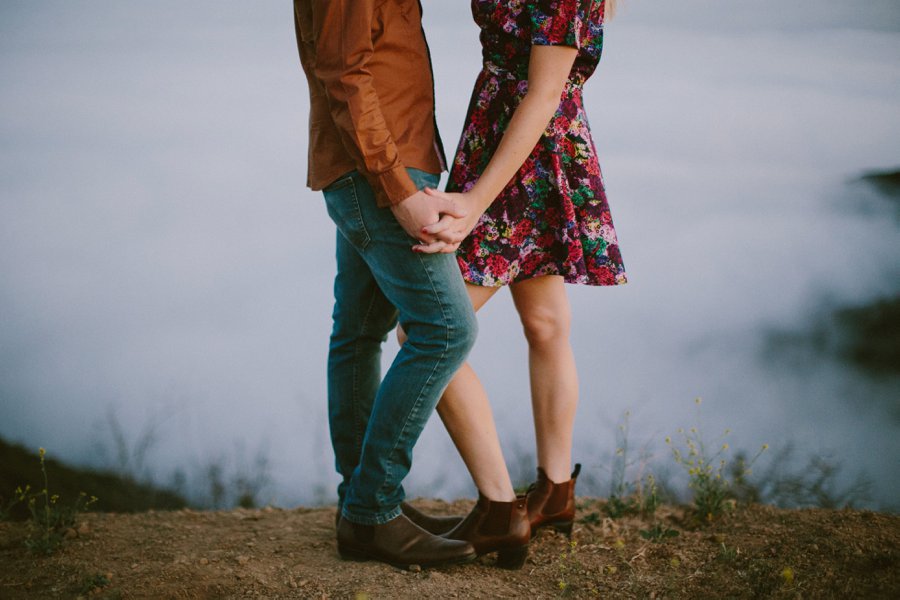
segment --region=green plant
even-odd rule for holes
[[[0,521],[4,521],[11,520],[12,509],[19,504],[25,501],[29,496],[31,488],[29,484],[24,487],[18,485],[11,498],[0,504]]]
[[[666,444],[671,447],[675,461],[686,470],[689,478],[689,486],[693,492],[693,501],[695,510],[700,518],[709,522],[732,508],[734,503],[730,489],[730,482],[726,476],[728,463],[726,456],[730,446],[722,440],[731,432],[728,428],[714,443],[714,452],[704,439],[698,424],[686,431],[680,428],[678,432],[683,438],[683,447],[676,446],[670,437],[665,438]],[[741,460],[740,470],[749,475],[752,465],[768,447],[766,443],[750,461]],[[701,398],[696,398],[695,402],[698,412],[698,423]]]
[[[106,586],[110,583],[110,579],[104,574],[97,573],[97,574],[85,576],[82,580],[78,592],[83,595],[89,594],[95,590]]]
[[[661,503],[661,499],[655,477],[651,474],[644,479],[645,483],[639,482],[637,495],[640,500],[640,512],[643,517],[653,516]]]
[[[585,515],[580,518],[579,521],[585,524],[592,525],[599,525],[602,520],[600,515],[597,511],[593,511]]]
[[[818,454],[809,456],[804,464],[797,462],[794,446],[790,443],[776,451],[766,468],[751,477],[751,471],[744,468],[747,455],[739,452],[728,474],[732,477],[735,496],[741,501],[769,503],[784,508],[818,507],[825,508],[836,508],[851,507],[871,502],[872,481],[864,474],[859,474],[853,482],[841,484],[844,467],[841,461],[830,456]]]
[[[679,536],[679,531],[665,526],[659,523],[658,523],[649,529],[645,530],[639,530],[639,535],[644,539],[656,542],[660,542],[666,539]]]
[[[732,547],[728,548],[723,541],[720,546],[719,553],[717,559],[722,562],[731,563],[735,562],[738,558],[739,552],[736,548]]]
[[[578,544],[576,540],[571,540],[561,554],[555,564],[558,573],[557,578],[557,587],[560,596],[573,595],[579,597],[587,595],[598,595],[599,591],[587,570],[581,562],[578,553]]]
[[[634,497],[630,496],[623,498],[612,494],[609,498],[603,509],[608,516],[615,519],[630,515],[636,515],[639,511],[639,503]]]
[[[44,448],[40,448],[39,453],[41,474],[43,479],[43,488],[37,492],[30,492],[30,486],[16,488],[15,503],[26,502],[30,513],[31,532],[25,542],[27,548],[36,554],[51,554],[59,545],[63,539],[65,530],[73,526],[78,515],[95,502],[97,498],[82,492],[72,505],[67,506],[59,502],[59,496],[50,493],[45,458],[46,452]]]
[[[616,431],[616,448],[611,472],[610,493],[603,511],[613,519],[631,515],[653,516],[660,502],[657,485],[652,474],[641,475],[649,459],[645,448],[641,449],[637,459],[629,459],[630,411],[626,411]],[[628,481],[626,473],[636,465],[638,469],[638,477],[633,481]]]

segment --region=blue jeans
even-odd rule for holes
[[[476,338],[477,322],[454,254],[417,254],[410,249],[415,242],[396,221],[389,208],[378,208],[372,189],[363,176],[354,170],[323,190],[329,214],[337,226],[335,298],[328,362],[328,390],[329,422],[337,470],[343,479],[337,488],[343,517],[360,524],[382,524],[400,515],[399,503],[405,498],[402,482],[411,467],[412,450],[450,379],[462,364]],[[381,375],[381,347],[399,320],[408,337],[382,380]],[[411,169],[409,173],[419,188],[438,185],[438,176]]]

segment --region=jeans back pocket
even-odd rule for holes
[[[358,176],[355,172],[337,180],[323,190],[328,214],[344,237],[355,247],[360,250],[364,250],[371,240],[363,219],[359,201]]]

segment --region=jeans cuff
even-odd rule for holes
[[[348,507],[343,507],[341,511],[342,518],[346,518],[350,522],[363,525],[379,525],[384,524],[400,516],[403,513],[399,505],[390,511],[384,513],[366,514],[353,513],[346,508]]]

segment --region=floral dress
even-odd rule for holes
[[[457,250],[457,258],[466,282],[486,286],[501,286],[541,275],[562,275],[565,282],[593,285],[616,285],[627,281],[596,155],[582,101],[582,86],[597,66],[602,50],[604,0],[472,0],[472,13],[481,30],[483,69],[476,81],[465,125],[449,178],[448,191],[468,191],[474,185],[496,149],[514,111],[527,91],[528,62],[532,45],[566,45],[579,49],[558,109],[534,150]]]

